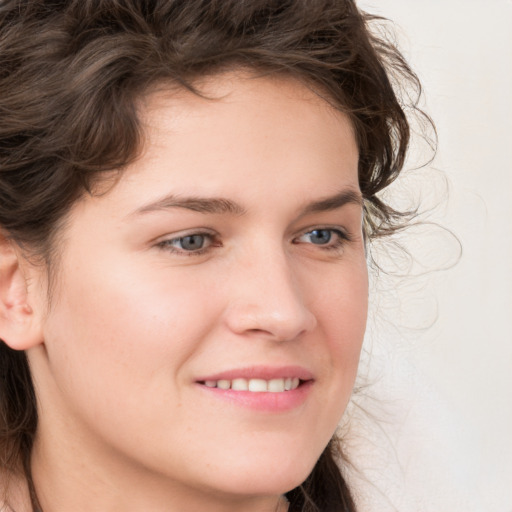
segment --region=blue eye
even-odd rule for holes
[[[159,247],[168,251],[179,254],[192,255],[201,254],[209,249],[214,244],[213,235],[197,233],[164,240],[158,243]]]
[[[305,234],[304,236],[309,236],[310,242],[316,245],[323,245],[327,244],[331,241],[332,235],[332,230],[324,229],[316,229],[312,231]]]
[[[350,238],[344,232],[338,229],[326,228],[318,228],[307,232],[295,239],[295,243],[305,243],[315,245],[325,249],[338,249]]]
[[[179,238],[174,241],[179,245],[181,249],[188,251],[195,251],[203,248],[205,244],[206,237],[203,235],[194,234],[196,235],[191,235]]]

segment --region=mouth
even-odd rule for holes
[[[300,406],[307,400],[315,381],[311,373],[303,368],[295,366],[275,368],[264,367],[260,366],[224,372],[199,379],[195,382],[207,396],[223,400],[255,410],[275,413],[289,411]]]
[[[280,393],[295,390],[306,381],[302,380],[297,377],[279,378],[267,380],[263,379],[255,378],[248,379],[244,378],[237,378],[232,380],[224,379],[199,381],[199,383],[209,388],[216,388],[224,390],[243,391],[247,391],[255,393],[267,392],[272,393]]]

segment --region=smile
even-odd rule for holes
[[[201,383],[207,387],[212,388],[218,388],[223,390],[244,391],[259,393],[263,392],[276,393],[280,393],[297,389],[302,381],[297,377],[292,378],[277,378],[268,380],[255,378],[250,379],[238,378],[231,380],[224,379],[216,380],[207,380]]]
[[[304,404],[315,386],[316,379],[312,373],[303,367],[294,365],[271,367],[263,365],[229,370],[215,374],[205,375],[195,381],[196,383],[208,399],[221,400],[256,411],[270,413],[283,413],[294,410]]]

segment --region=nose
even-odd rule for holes
[[[238,270],[232,274],[231,297],[226,313],[226,321],[231,331],[241,335],[258,335],[277,341],[293,340],[315,328],[317,321],[307,302],[307,293],[283,251],[271,251],[267,249],[259,254],[252,254],[238,263]]]

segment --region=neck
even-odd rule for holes
[[[29,510],[28,505],[30,502],[29,491],[26,480],[21,473],[14,473],[0,469],[0,510],[8,512],[15,511],[22,511]]]

